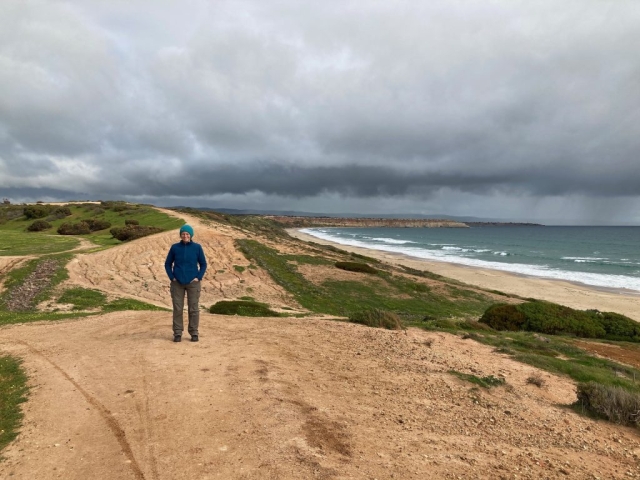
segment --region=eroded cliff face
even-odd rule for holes
[[[327,227],[393,227],[400,228],[404,227],[411,228],[469,228],[466,224],[459,222],[449,220],[437,219],[395,219],[373,218],[344,218],[322,217],[280,216],[264,216],[288,228]]]

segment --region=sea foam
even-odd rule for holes
[[[442,249],[429,250],[416,247],[386,244],[377,244],[365,242],[354,239],[346,239],[334,236],[326,232],[312,229],[301,229],[300,231],[312,236],[339,244],[369,249],[401,254],[420,259],[446,262],[482,268],[504,271],[522,275],[569,281],[599,287],[619,289],[626,289],[640,291],[640,278],[619,275],[561,270],[543,265],[532,265],[520,263],[507,263],[495,262],[466,257],[461,254],[463,249],[449,244],[443,245]],[[492,252],[500,256],[507,256],[509,252]]]

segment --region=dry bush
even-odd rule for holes
[[[621,387],[608,385],[604,385],[594,382],[580,383],[577,388],[577,393],[578,399],[577,404],[582,406],[589,411],[605,418],[617,424],[638,426],[640,423],[640,393],[628,391]]]
[[[423,341],[423,343],[424,345],[430,348],[431,348],[434,342],[434,339],[432,338],[428,338]]]
[[[526,381],[527,384],[531,384],[536,386],[540,388],[544,386],[545,385],[545,381],[539,373],[535,373],[528,377]]]
[[[349,321],[351,322],[365,325],[378,328],[383,328],[393,330],[399,330],[404,328],[401,319],[394,313],[374,308],[354,313],[349,316]]]

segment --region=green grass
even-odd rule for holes
[[[121,298],[112,301],[103,306],[102,310],[103,312],[122,311],[127,311],[131,310],[136,311],[171,311],[168,309],[133,299],[125,298]]]
[[[282,255],[287,261],[294,262],[300,265],[306,264],[309,265],[331,265],[335,263],[323,257],[308,255]]]
[[[377,276],[367,275],[356,281],[345,281],[329,280],[318,286],[306,280],[297,270],[297,266],[290,261],[291,255],[281,255],[276,251],[254,240],[243,239],[235,241],[247,258],[266,270],[277,283],[291,293],[303,307],[313,312],[343,316],[347,316],[363,310],[375,308],[396,313],[405,322],[420,322],[427,315],[435,317],[478,317],[493,301],[488,297],[479,299],[477,295],[459,300],[454,300],[431,293],[425,285],[379,270]]]
[[[16,438],[23,416],[20,408],[20,404],[25,402],[28,394],[27,378],[19,360],[11,356],[0,356],[0,451],[12,441]]]
[[[482,343],[494,346],[499,353],[505,353],[517,360],[555,374],[565,375],[578,382],[596,382],[602,385],[622,387],[629,391],[640,392],[640,386],[634,379],[640,380],[640,370],[602,358],[595,357],[571,343],[572,338],[550,335],[544,337],[547,341],[541,340],[539,335],[527,332],[492,332],[484,331],[474,333],[472,338]]]
[[[73,215],[58,219],[47,220],[52,224],[52,228],[43,232],[26,232],[26,228],[34,221],[23,216],[0,222],[0,255],[20,255],[50,253],[66,251],[73,249],[78,245],[77,239],[71,236],[61,236],[56,233],[58,227],[63,223],[76,223],[80,221],[89,219],[109,221],[112,227],[124,227],[126,218],[136,220],[143,226],[156,226],[166,231],[178,228],[185,223],[181,220],[170,216],[144,205],[129,205],[126,210],[118,211],[118,205],[125,206],[121,201],[109,207],[93,204],[67,204]],[[100,246],[112,246],[122,243],[112,237],[108,229],[81,236]]]
[[[36,255],[63,252],[76,248],[79,244],[78,240],[72,237],[55,235],[55,231],[49,231],[45,233],[33,232],[26,232],[10,230],[5,230],[0,225],[0,256],[13,256]]]
[[[80,312],[14,312],[0,311],[0,326],[12,324],[27,323],[39,321],[53,321],[74,318],[84,317],[91,314]]]
[[[63,304],[72,304],[74,310],[83,310],[100,308],[106,303],[106,296],[101,292],[97,290],[81,288],[82,287],[77,287],[66,290],[58,299],[57,302]]]
[[[240,273],[244,272],[245,268],[245,267],[238,265],[233,265],[234,270]]]

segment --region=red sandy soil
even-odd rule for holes
[[[218,316],[202,312],[199,343],[171,343],[171,312],[119,312],[71,320],[0,327],[0,352],[22,358],[30,379],[31,391],[20,436],[2,452],[0,479],[378,479],[483,478],[487,479],[540,478],[605,479],[639,477],[640,444],[637,430],[590,419],[567,407],[576,400],[574,382],[521,364],[476,342],[453,335],[410,329],[406,332],[392,332],[320,318],[253,318]],[[168,305],[168,281],[162,267],[168,246],[179,237],[175,231],[150,237],[108,250],[80,256],[72,267],[70,284],[83,285],[161,305]],[[276,306],[297,307],[290,297],[258,269],[233,270],[233,265],[250,265],[233,247],[234,231],[197,222],[195,239],[205,246],[211,270],[205,278],[202,303],[206,306],[219,299],[248,295]],[[504,377],[505,385],[486,390],[455,377],[450,370],[481,376]],[[526,382],[534,374],[545,379],[541,389]]]

